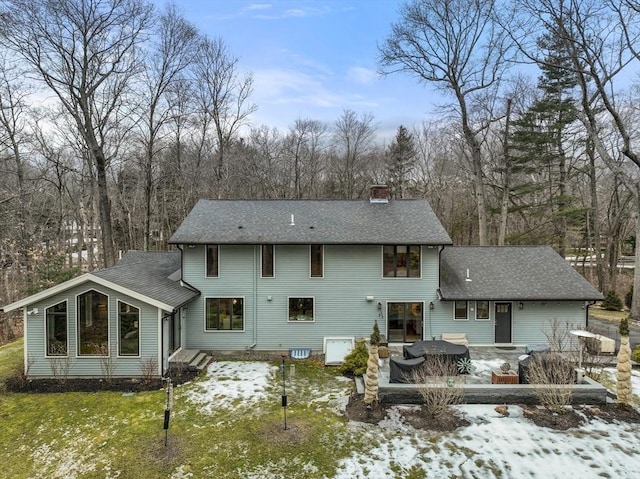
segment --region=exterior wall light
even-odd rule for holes
[[[524,305],[523,302],[519,302],[518,307],[521,311],[522,310],[524,309]]]

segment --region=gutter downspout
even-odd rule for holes
[[[202,292],[187,282],[183,277],[184,265],[183,266],[184,256],[184,252],[183,248],[179,245],[176,245],[177,248],[181,253],[180,269],[181,273],[180,284],[183,286],[185,286],[193,291],[198,293],[199,295]]]
[[[167,370],[164,369],[164,322],[170,317],[176,314],[186,303],[178,306],[174,308],[171,312],[166,314],[162,316],[160,325],[161,331],[160,362],[162,375],[164,377],[168,369],[168,362],[167,365]],[[177,247],[181,254],[180,263],[180,285],[197,293],[201,296],[201,291],[194,287],[185,280],[183,278],[183,274],[184,269],[183,265],[184,257],[184,252],[181,246],[179,244],[175,246]],[[182,317],[180,317],[180,321],[182,322]]]
[[[597,302],[593,300],[591,301],[586,301],[585,314],[585,328],[588,328],[589,326],[589,310],[590,306],[595,304]]]
[[[259,245],[254,245],[253,251],[254,267],[254,274],[252,278],[253,286],[253,343],[245,347],[245,349],[250,350],[254,349],[257,344],[257,333],[258,311],[257,300],[258,302],[257,285],[258,282],[257,277],[259,273],[259,267],[260,269],[258,251]]]

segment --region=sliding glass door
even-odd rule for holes
[[[388,321],[387,336],[389,342],[394,342],[409,343],[422,340],[423,322],[423,303],[419,302],[389,302],[387,305],[387,317]]]

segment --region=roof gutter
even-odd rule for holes
[[[180,244],[175,245],[181,253],[181,258],[180,265],[181,275],[180,282],[181,286],[187,287],[187,288],[192,290],[200,295],[202,292],[183,279],[184,263],[183,265],[184,257],[184,251]],[[177,309],[188,303],[193,300],[189,300],[174,309]]]

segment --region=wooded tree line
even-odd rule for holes
[[[64,266],[75,265],[84,252],[83,269],[114,265],[118,251],[132,249],[167,249],[166,241],[199,198],[365,198],[371,184],[387,183],[394,198],[427,198],[456,244],[550,244],[561,254],[593,254],[593,281],[603,292],[617,288],[619,256],[634,251],[640,210],[639,91],[636,76],[640,62],[640,2],[627,0],[412,0],[401,6],[387,38],[377,39],[381,73],[413,75],[416,81],[439,89],[446,100],[437,119],[417,125],[399,125],[394,139],[380,141],[376,117],[346,108],[332,124],[302,116],[285,130],[250,123],[258,106],[252,102],[253,77],[242,73],[240,61],[221,38],[206,37],[171,5],[159,10],[143,0],[1,0],[0,7],[0,259],[3,273],[2,304],[22,296],[28,288],[41,288],[64,277]]]

